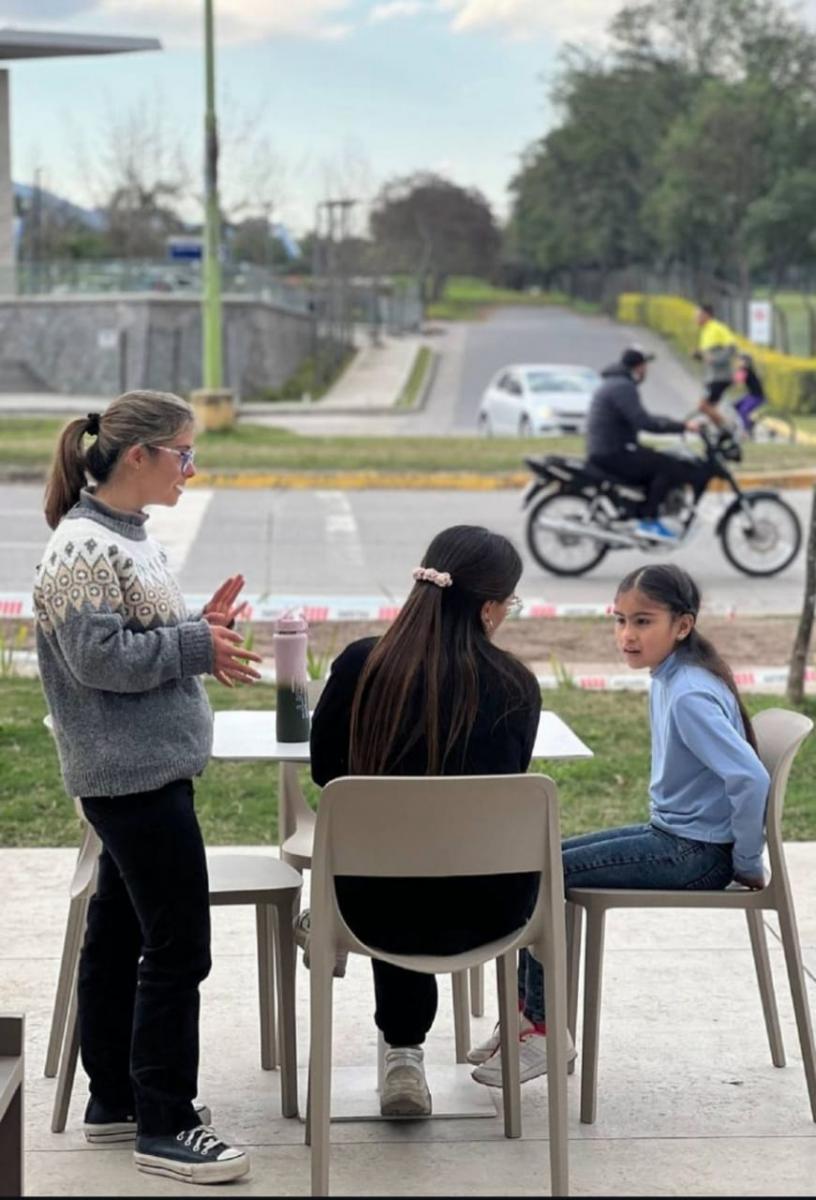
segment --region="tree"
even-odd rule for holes
[[[452,274],[467,274],[490,278],[496,267],[501,241],[501,237],[489,204],[478,190],[463,188],[433,173],[418,173],[410,176],[391,180],[384,185],[374,202],[370,217],[371,232],[378,246],[384,267],[392,271],[406,271],[418,276],[423,298],[431,301],[440,297],[447,277]]]
[[[800,167],[789,171],[778,178],[767,195],[761,196],[750,205],[743,226],[747,249],[753,263],[770,269],[772,286],[779,286],[786,271],[793,266],[806,266],[816,262],[816,170],[809,167]]]

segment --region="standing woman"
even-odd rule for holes
[[[518,601],[514,593],[522,571],[521,559],[509,539],[474,525],[445,529],[434,538],[414,576],[415,584],[398,616],[382,639],[368,638],[351,643],[336,660],[314,715],[311,736],[311,776],[321,786],[342,775],[492,775],[524,773],[530,765],[542,701],[536,678],[521,662],[492,643],[494,634]],[[396,953],[454,954],[503,936],[522,925],[534,908],[539,879],[538,873],[414,880],[337,878],[337,901],[348,926],[368,945]],[[373,959],[375,1019],[387,1045],[381,1107],[383,1116],[430,1116],[432,1102],[424,1072],[422,1043],[434,1020],[437,1006],[436,978]]]
[[[60,436],[46,489],[45,516],[53,532],[37,570],[34,593],[40,674],[53,724],[66,791],[77,798],[103,845],[80,963],[78,989],[81,1056],[91,1086],[84,1127],[91,1143],[134,1140],[137,1169],[197,1183],[221,1182],[241,1177],[250,1169],[247,1154],[222,1142],[209,1125],[209,1111],[195,1104],[199,1055],[199,985],[210,970],[209,895],[205,851],[194,808],[193,777],[202,772],[210,757],[213,715],[200,677],[210,673],[226,686],[259,678],[250,661],[258,661],[232,629],[242,577],[227,579],[199,615],[190,616],[161,546],[147,533],[145,505],[175,506],[194,473],[194,414],[188,403],[173,394],[137,390],[120,396],[102,413],[72,420]]]

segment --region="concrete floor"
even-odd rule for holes
[[[781,1071],[770,1064],[745,924],[735,913],[617,912],[609,917],[597,1123],[582,1127],[578,1115],[580,1072],[569,1079],[571,1188],[575,1195],[812,1195],[816,1178],[816,1127],[811,1119],[781,952],[775,935],[769,939],[789,1066]],[[98,1149],[85,1144],[80,1127],[87,1090],[80,1070],[64,1135],[49,1132],[55,1082],[42,1074],[74,856],[71,850],[5,850],[0,850],[0,902],[4,934],[0,947],[0,1012],[25,1012],[27,1020],[27,1195],[181,1195],[201,1190],[135,1172],[127,1148]],[[202,991],[202,1056],[199,1093],[212,1108],[218,1133],[250,1148],[252,1171],[248,1181],[229,1187],[234,1195],[301,1195],[309,1191],[309,1160],[301,1122],[280,1117],[278,1075],[260,1070],[253,914],[246,908],[214,910],[214,968]],[[549,1191],[545,1080],[524,1084],[524,1133],[521,1141],[505,1141],[500,1118],[403,1123],[373,1122],[332,1125],[332,1191],[339,1195],[536,1195]],[[352,958],[347,977],[335,987],[335,1066],[369,1063],[374,1083],[376,1046],[369,964]],[[816,996],[816,842],[787,847],[813,1008]],[[427,1044],[428,1077],[433,1092],[435,1065],[452,1062],[453,1036],[448,980],[442,979],[439,1017]],[[304,1065],[308,1046],[308,975],[302,968],[299,980],[299,1048]],[[473,1023],[474,1040],[488,1034],[496,1015],[490,978],[486,1016]]]

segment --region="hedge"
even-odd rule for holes
[[[755,344],[735,333],[735,342],[740,349],[751,355],[758,367],[771,405],[783,410],[795,412],[816,412],[816,359],[787,355]],[[633,293],[624,293],[618,296],[617,319],[628,323],[647,326],[667,336],[689,354],[697,347],[699,331],[695,321],[696,305],[682,297]]]

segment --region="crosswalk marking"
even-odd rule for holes
[[[187,490],[175,507],[152,506],[148,509],[150,516],[148,532],[160,542],[168,553],[168,564],[173,574],[180,574],[199,532],[203,520],[214,494],[213,489],[202,489]]]

